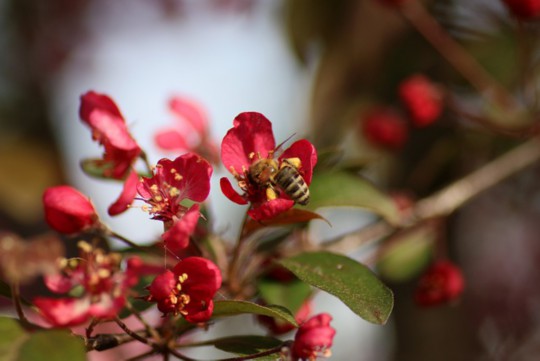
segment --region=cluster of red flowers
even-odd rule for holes
[[[212,167],[196,150],[211,149],[206,116],[195,104],[184,99],[175,98],[170,101],[170,109],[196,132],[195,140],[188,139],[186,133],[176,129],[165,129],[156,134],[156,142],[164,149],[189,151],[172,160],[165,158],[158,161],[149,177],[139,175],[135,163],[143,152],[129,132],[124,119],[114,101],[106,95],[91,91],[81,96],[80,117],[91,129],[93,138],[105,147],[103,157],[93,162],[102,170],[100,176],[124,181],[123,189],[117,200],[109,207],[109,215],[117,215],[125,211],[136,200],[144,202],[142,209],[150,214],[152,219],[163,222],[164,231],[161,236],[165,251],[177,255],[188,246],[201,215],[201,204],[209,196]],[[155,303],[163,315],[182,315],[187,321],[195,323],[206,322],[211,318],[214,306],[213,300],[222,283],[221,271],[210,259],[194,256],[181,259],[171,269],[147,268],[139,257],[128,258],[126,267],[121,267],[122,261],[120,254],[106,252],[83,241],[79,242],[80,257],[62,260],[59,274],[45,277],[47,288],[58,293],[70,292],[77,284],[84,289],[79,297],[53,298],[38,297],[34,301],[44,318],[54,326],[64,327],[85,323],[91,318],[108,319],[116,317],[126,303],[126,298],[142,274],[155,274],[144,300]],[[241,193],[236,192],[228,178],[221,178],[221,189],[228,198],[237,204],[250,205],[248,213],[255,220],[269,219],[293,207],[296,200],[286,188],[277,184],[273,177],[284,167],[294,167],[293,171],[306,185],[310,184],[317,157],[315,147],[305,139],[297,141],[283,151],[276,146],[270,121],[259,113],[248,112],[239,114],[222,142],[221,159],[226,168],[234,175]],[[67,186],[56,186],[46,190],[43,197],[46,220],[51,227],[60,233],[75,234],[90,231],[107,235],[109,231],[101,222],[90,199],[74,188]],[[310,311],[308,306],[297,320],[301,324],[291,351],[291,357],[296,360],[313,360],[319,355],[329,355],[335,330],[329,326],[331,318],[328,314],[317,315],[305,322]],[[253,173],[256,166],[260,173]]]
[[[443,108],[443,95],[440,88],[423,75],[419,74],[415,74],[406,79],[399,85],[398,92],[399,97],[408,115],[408,118],[413,126],[420,128],[428,126],[435,122],[441,115]],[[408,127],[406,122],[397,110],[390,107],[379,106],[370,110],[363,115],[361,123],[362,127],[362,135],[372,144],[379,147],[391,150],[396,150],[401,149],[407,140],[408,136]]]

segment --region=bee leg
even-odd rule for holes
[[[267,200],[273,200],[277,198],[278,197],[276,191],[272,188],[274,187],[270,186],[266,189],[266,194]]]
[[[281,168],[282,168],[287,165],[291,166],[297,169],[299,169],[301,166],[301,162],[300,158],[296,157],[292,157],[294,158],[289,158],[283,159],[283,164],[282,162]]]

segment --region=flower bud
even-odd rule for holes
[[[407,138],[408,132],[406,125],[402,118],[397,114],[391,110],[386,108],[376,108],[367,113],[367,114],[362,121],[362,130],[364,135],[370,143],[376,146],[392,150],[400,149],[404,144]]]
[[[294,342],[292,346],[292,352],[293,360],[315,360],[318,356],[329,357],[331,354],[331,347],[333,342],[333,338],[335,334],[335,329],[330,326],[331,316],[326,313],[322,313],[311,318],[300,326],[295,336]]]
[[[436,262],[421,276],[415,292],[415,300],[418,305],[424,307],[435,306],[455,300],[460,296],[464,288],[464,280],[461,271],[456,265],[451,262],[446,260]]]
[[[398,92],[401,100],[409,113],[412,123],[418,127],[423,127],[432,124],[440,115],[442,111],[442,102],[443,96],[440,88],[433,83],[426,77],[420,74],[416,74],[406,79],[400,84]]]

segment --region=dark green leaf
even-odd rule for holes
[[[406,281],[414,277],[420,273],[430,261],[432,257],[433,246],[436,235],[435,231],[432,227],[426,226],[422,226],[410,230],[406,230],[397,234],[387,241],[388,246],[383,248],[378,258],[377,269],[383,278],[396,282],[401,282]]]
[[[300,279],[337,297],[347,305],[353,311],[361,317],[370,322],[383,325],[387,320],[393,307],[393,294],[367,267],[347,257],[327,252],[304,253],[287,259],[280,260],[279,263],[291,271]]]
[[[297,327],[299,327],[290,311],[281,306],[273,305],[262,306],[252,302],[231,300],[224,300],[222,301],[217,301],[216,300],[212,317],[218,317],[233,316],[247,313],[252,314],[263,315],[273,317],[287,322]]]
[[[400,217],[399,211],[392,198],[379,191],[373,184],[364,178],[343,172],[326,172],[324,173],[317,173],[314,177],[310,186],[311,199],[308,208],[314,210],[321,207],[336,207],[345,206],[365,208],[383,217],[391,224],[398,224]]]
[[[81,338],[71,335],[68,331],[60,330],[48,330],[33,333],[20,347],[19,355],[16,361],[80,361],[86,361],[86,354],[84,344]]]
[[[284,306],[294,314],[298,311],[304,302],[311,294],[311,287],[307,284],[299,280],[295,280],[288,282],[281,282],[263,279],[259,282],[258,287],[261,298],[268,304],[274,304]]]
[[[238,336],[226,337],[215,340],[214,345],[217,348],[223,351],[233,353],[239,355],[251,355],[277,347],[281,345],[283,342],[276,338],[264,336],[249,335],[247,336]]]

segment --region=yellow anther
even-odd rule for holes
[[[180,174],[178,173],[174,175],[174,179],[177,181],[179,181],[183,179],[183,176]]]
[[[68,260],[65,258],[60,258],[58,261],[58,265],[60,269],[63,269],[67,267],[68,265]]]
[[[103,279],[108,278],[111,276],[111,272],[107,269],[99,269],[98,272],[98,276]]]
[[[163,197],[160,195],[155,195],[154,198],[155,201],[159,202],[163,201]]]
[[[175,197],[180,195],[180,191],[179,189],[175,187],[171,187],[168,192],[171,197]]]
[[[179,283],[176,284],[176,289],[179,291],[183,290],[182,289],[182,285]]]
[[[171,294],[169,298],[172,304],[175,305],[178,303],[178,299],[175,295]]]
[[[74,269],[75,268],[79,265],[79,261],[76,259],[73,258],[68,261],[69,265],[69,269],[70,268]]]
[[[151,192],[153,193],[157,193],[159,190],[159,188],[157,184],[153,184],[150,188]]]
[[[177,172],[178,171],[174,168],[171,168],[170,171],[171,174],[173,174]]]
[[[91,245],[88,243],[84,241],[79,241],[77,244],[78,248],[82,251],[86,253],[91,253],[93,249]]]
[[[255,157],[255,153],[253,152],[251,152],[248,156],[249,159],[253,159]]]
[[[178,281],[181,283],[186,282],[184,281],[188,279],[188,275],[185,273],[182,274],[178,276]]]

